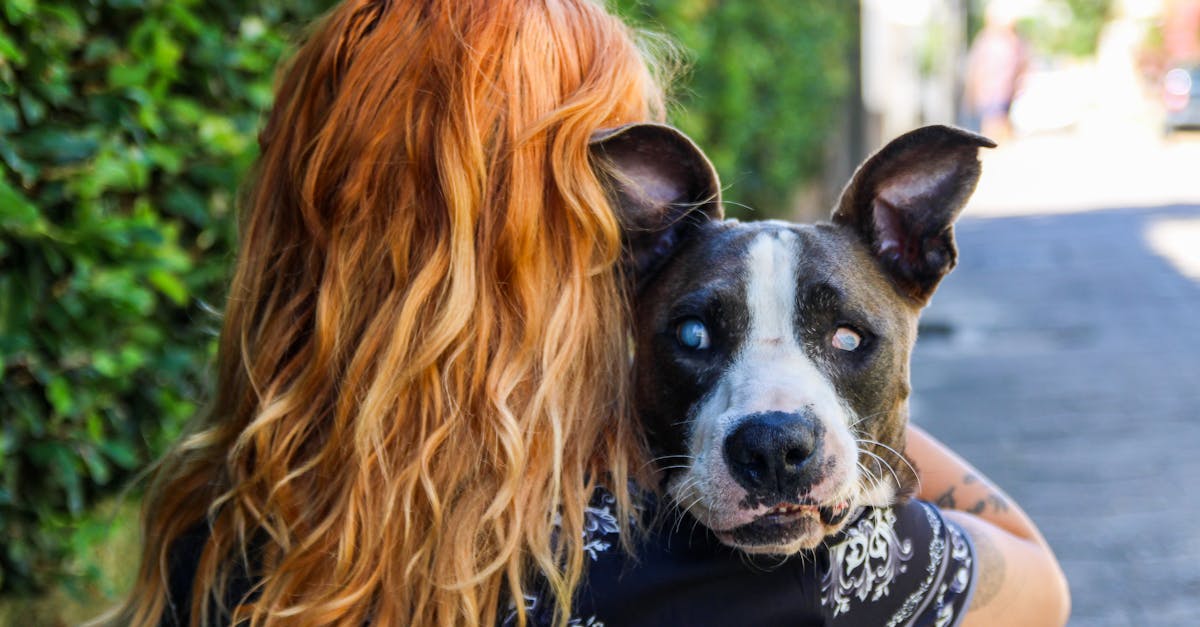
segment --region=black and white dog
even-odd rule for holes
[[[829,223],[799,225],[776,221],[745,223],[723,219],[718,178],[704,154],[681,132],[662,125],[632,125],[598,133],[592,140],[593,159],[612,189],[622,215],[635,291],[637,408],[667,474],[667,494],[730,545],[751,553],[787,554],[815,546],[844,525],[850,513],[863,505],[885,506],[912,493],[917,476],[902,454],[909,392],[909,360],[920,312],[940,280],[957,262],[952,225],[979,179],[978,148],[995,146],[984,137],[946,126],[923,127],[894,140],[862,165],[844,191]]]

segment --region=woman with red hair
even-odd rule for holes
[[[500,613],[500,598],[520,598],[534,570],[567,607],[583,570],[583,511],[599,476],[624,484],[647,458],[628,410],[624,293],[614,268],[622,249],[618,222],[588,161],[588,138],[594,129],[663,118],[663,95],[648,58],[627,26],[588,0],[351,0],[326,15],[286,69],[261,139],[261,155],[241,225],[241,243],[219,347],[216,395],[201,424],[166,456],[147,497],[144,556],[134,592],[121,615],[127,624],[156,625],[164,612],[208,626],[220,610],[256,625],[279,622],[327,625],[479,624]],[[195,601],[184,611],[167,593],[172,549],[183,543],[195,550],[186,590]],[[256,573],[251,600],[241,604],[247,570]],[[554,549],[549,538],[556,521],[563,530]],[[629,512],[627,496],[616,507]]]
[[[260,141],[261,155],[241,221],[241,243],[220,340],[215,398],[199,422],[160,463],[144,506],[145,549],[133,592],[110,620],[121,625],[488,625],[498,621],[570,623],[585,570],[598,550],[596,531],[620,535],[603,547],[632,554],[638,513],[627,485],[656,486],[647,446],[631,410],[628,292],[620,267],[623,241],[618,216],[588,154],[594,131],[664,117],[661,76],[638,35],[590,0],[351,0],[325,16],[285,71]],[[741,562],[722,557],[708,572]],[[605,517],[595,517],[597,494]],[[750,592],[735,602],[756,603]]]

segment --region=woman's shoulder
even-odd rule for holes
[[[208,524],[198,522],[177,538],[169,549],[168,560],[167,601],[160,624],[163,627],[182,627],[188,625],[191,611],[191,593],[202,554],[210,536]]]
[[[933,505],[914,500],[888,508],[864,508],[841,532],[816,549],[785,558],[747,555],[725,546],[706,528],[684,512],[657,510],[651,502],[644,513],[656,521],[639,540],[633,556],[623,550],[613,495],[600,491],[586,509],[585,544],[588,562],[584,583],[576,593],[570,626],[603,627],[674,624],[703,625],[752,624],[839,625],[956,625],[966,611],[975,582],[974,551],[968,536]],[[196,570],[210,533],[202,522],[177,539],[170,552],[169,602],[162,626],[188,625]],[[552,624],[555,608],[544,600],[549,597],[534,586],[522,601],[531,625]],[[241,571],[231,578],[225,605],[232,608],[253,586]],[[516,606],[512,602],[499,624],[516,624]]]
[[[747,555],[728,548],[687,513],[662,511],[631,557],[623,551],[610,496],[599,496],[587,510],[589,524],[585,542],[589,557],[588,572],[574,602],[572,625],[651,625],[674,624],[705,625],[746,624],[852,625],[954,625],[965,612],[974,583],[973,549],[966,534],[927,502],[911,501],[888,508],[865,508],[839,533],[819,548],[784,558]],[[552,620],[553,608],[544,606],[536,592],[523,599],[534,623]]]
[[[184,627],[190,624],[190,617],[194,603],[193,590],[202,555],[211,537],[208,521],[201,521],[179,536],[171,546],[168,557],[168,579],[167,602],[160,623],[160,627]],[[223,603],[217,603],[214,598],[209,599],[210,624],[217,625],[231,624],[228,609],[234,607],[253,590],[253,580],[247,574],[249,569],[238,559],[229,564],[232,568],[225,587]],[[252,546],[246,553],[253,562],[256,552]]]

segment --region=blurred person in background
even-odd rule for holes
[[[966,69],[964,103],[973,126],[984,134],[998,141],[1003,141],[1011,135],[1009,113],[1023,74],[1028,64],[1028,48],[1015,29],[1015,15],[1010,3],[994,0],[987,5],[984,27],[974,39],[969,52]]]

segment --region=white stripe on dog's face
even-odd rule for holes
[[[748,256],[747,298],[750,316],[749,332],[730,372],[730,378],[737,383],[734,407],[744,414],[770,410],[799,411],[811,405],[818,413],[841,412],[838,397],[832,384],[818,369],[799,344],[795,327],[797,302],[799,239],[790,231],[761,233],[751,245]]]
[[[797,335],[798,262],[802,253],[798,236],[790,230],[771,230],[759,233],[749,245],[744,273],[750,325],[729,367],[694,412],[688,450],[696,457],[687,472],[674,476],[668,488],[677,502],[689,505],[693,513],[710,528],[724,531],[750,522],[768,510],[764,505],[747,506],[747,491],[732,477],[723,454],[725,439],[740,419],[753,413],[778,411],[793,413],[810,412],[825,427],[821,453],[830,472],[804,496],[823,503],[851,497],[858,480],[856,443],[849,429],[849,415],[831,382],[805,351]]]

